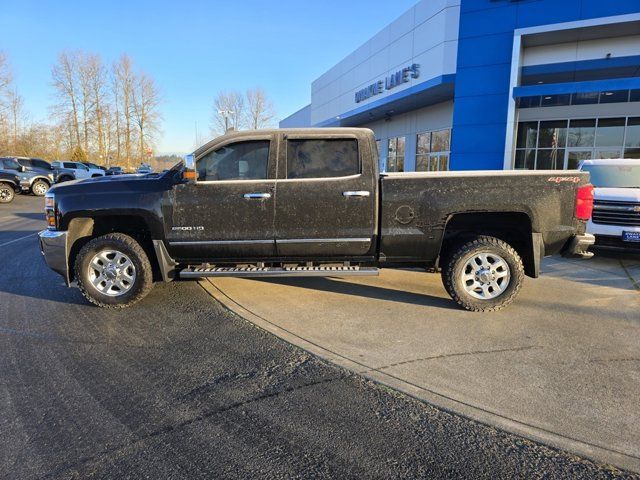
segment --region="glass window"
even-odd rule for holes
[[[592,158],[592,150],[579,150],[577,151],[569,151],[567,154],[567,169],[578,169],[580,162],[584,160],[588,160]]]
[[[640,148],[633,148],[629,149],[625,149],[624,156],[624,158],[633,159],[639,159],[640,161]]]
[[[197,160],[198,180],[203,181],[208,181],[266,179],[269,153],[269,140],[263,141],[248,141],[229,144],[214,151]]]
[[[570,104],[570,94],[559,94],[555,95],[550,95],[542,96],[541,101],[541,107],[552,106],[561,106]]]
[[[633,147],[640,148],[640,117],[632,117],[627,120],[626,138],[625,141],[625,147]]]
[[[50,164],[44,160],[38,159],[33,159],[32,162],[35,167],[47,170],[51,170],[52,168]]]
[[[572,94],[572,102],[571,100],[572,105],[595,104],[597,104],[599,99],[599,92],[588,92],[584,93],[578,93]]]
[[[565,149],[539,149],[537,153],[536,169],[541,170],[559,170],[564,168],[564,159]]]
[[[75,163],[69,162],[64,162],[63,165],[64,168],[71,169],[75,169],[76,167]]]
[[[287,140],[287,178],[293,179],[298,178],[316,178],[339,177],[360,174],[357,139],[332,139],[328,140],[318,139]]]
[[[634,90],[630,90],[630,102],[639,102],[640,100],[640,89],[636,89]]]
[[[430,133],[421,133],[417,135],[417,146],[416,151],[417,155],[422,155],[430,153],[431,149],[431,143],[430,139],[431,135]]]
[[[535,168],[535,149],[517,149],[515,157],[515,169],[530,169],[530,170]]]
[[[567,125],[566,119],[561,121],[546,121],[540,122],[540,125],[538,139],[538,148],[562,148],[566,145]]]
[[[540,105],[541,97],[539,96],[531,96],[529,97],[523,97],[519,98],[518,103],[518,107],[521,108],[528,108],[539,107]]]
[[[600,93],[600,103],[619,103],[628,101],[629,91],[627,90],[619,90],[615,91],[604,91]]]
[[[517,148],[535,148],[537,143],[538,123],[536,122],[522,122],[518,124],[517,139]]]
[[[449,146],[450,140],[450,130],[446,129],[432,132],[431,145],[431,152],[443,152],[451,150]]]
[[[404,167],[405,141],[405,137],[397,137],[388,139],[388,141],[387,172],[404,172]]]
[[[568,147],[593,147],[595,136],[596,119],[587,119],[585,120],[570,120],[569,124],[568,139]]]
[[[596,147],[609,146],[622,146],[623,143],[625,118],[608,118],[606,119],[599,119],[596,131]]]
[[[435,131],[422,133],[417,135],[416,156],[416,171],[441,171],[448,170],[450,145],[451,130],[449,129]]]

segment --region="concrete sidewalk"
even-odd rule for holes
[[[446,295],[439,276],[415,270],[383,270],[381,276],[350,279],[312,278],[257,280],[227,278],[201,282],[214,297],[245,318],[287,340],[329,360],[440,407],[565,450],[640,473],[640,294],[636,278],[640,277],[640,261],[621,262],[613,258],[597,258],[589,261],[545,260],[543,277],[537,280],[528,279],[518,300],[506,310],[485,315],[460,310]]]

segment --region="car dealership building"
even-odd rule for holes
[[[375,132],[381,156],[381,171],[461,170],[526,168],[551,169],[574,168],[581,159],[623,157],[640,159],[640,0],[422,0],[313,82],[311,86],[311,103],[279,123],[281,127],[354,126],[371,128]]]

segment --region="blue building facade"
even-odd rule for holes
[[[510,168],[551,169],[573,168],[585,158],[640,158],[640,0],[423,0],[311,84],[311,104],[281,122],[281,126],[360,126],[372,128],[376,134],[381,156],[381,169],[390,171],[506,169]]]

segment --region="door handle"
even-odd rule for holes
[[[271,193],[246,193],[242,196],[246,199],[267,199],[271,198]]]
[[[346,191],[342,193],[343,196],[348,197],[369,197],[371,192],[367,191]]]

